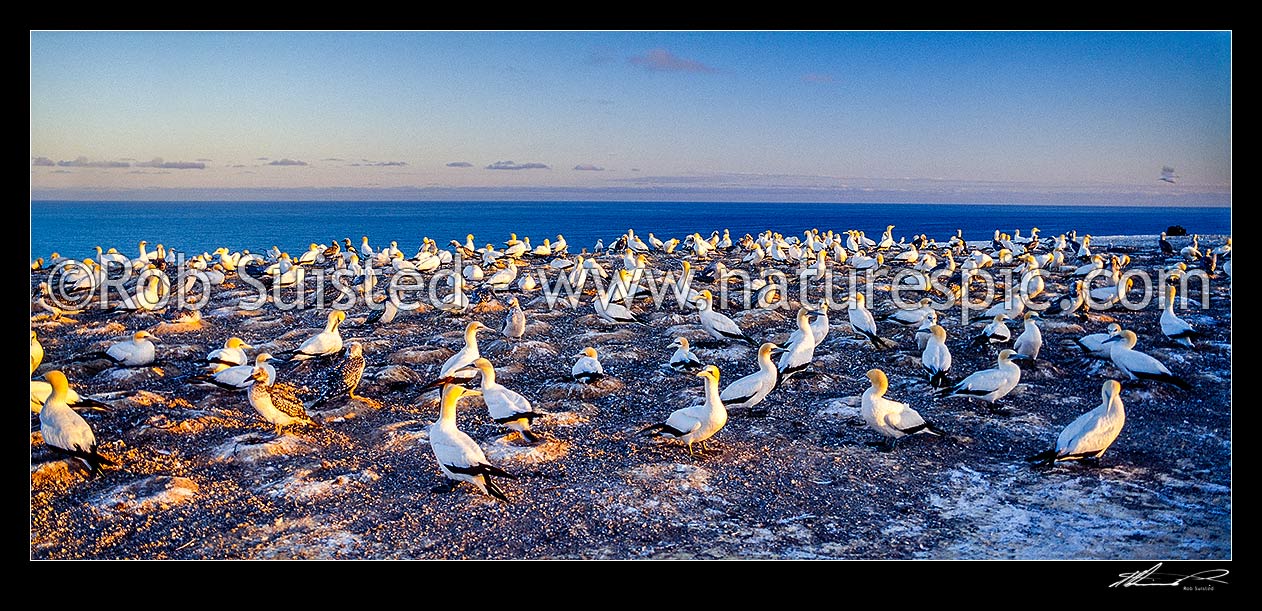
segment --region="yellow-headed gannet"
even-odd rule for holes
[[[669,366],[677,372],[686,372],[690,373],[698,371],[705,366],[698,357],[691,351],[688,339],[682,336],[677,338],[670,345],[677,348],[670,358]]]
[[[804,308],[799,308],[796,318],[798,328],[795,333],[798,339],[786,347],[786,351],[781,356],[777,365],[779,376],[779,381],[784,381],[808,367],[812,360],[816,344],[814,336],[809,320],[809,312]]]
[[[78,356],[73,360],[82,361],[100,359],[108,359],[116,365],[124,367],[139,367],[146,366],[154,362],[156,350],[153,341],[157,339],[147,331],[139,331],[133,335],[131,340],[113,344],[106,351],[87,353]]]
[[[504,290],[510,288],[513,282],[517,279],[518,269],[516,265],[510,260],[503,269],[497,271],[485,280],[485,285],[495,290]]]
[[[597,294],[593,302],[593,308],[600,319],[613,323],[633,323],[644,324],[632,311],[625,306],[614,301],[612,295],[598,289]],[[622,274],[626,270],[619,270]]]
[[[1176,315],[1173,310],[1178,287],[1171,285],[1166,288],[1166,304],[1160,318],[1160,326],[1164,335],[1178,344],[1189,348],[1194,346],[1192,338],[1198,335],[1191,325]]]
[[[1006,316],[1002,313],[993,317],[992,321],[986,325],[975,339],[973,344],[994,343],[1003,343],[1011,340],[1011,332],[1004,321]]]
[[[39,413],[41,434],[46,445],[51,449],[78,459],[85,463],[94,475],[102,465],[114,465],[115,463],[99,454],[94,434],[87,422],[67,404],[69,388],[65,375],[61,372],[55,370],[47,373],[45,377],[51,385],[52,391]]]
[[[1014,343],[1014,350],[1019,354],[1030,358],[1031,361],[1036,361],[1043,344],[1042,334],[1035,319],[1039,316],[1036,312],[1031,311],[1024,314],[1024,327],[1023,331],[1016,339]]]
[[[927,346],[932,335],[931,327],[938,323],[938,316],[936,311],[932,311],[921,323],[915,334],[918,350],[923,352]]]
[[[929,313],[934,311],[929,298],[922,298],[916,308],[900,309],[896,309],[881,316],[879,320],[895,322],[905,327],[916,327],[920,326]]]
[[[864,303],[866,298],[863,293],[856,292],[848,300],[848,316],[851,327],[854,332],[862,335],[868,339],[876,349],[882,349],[892,347],[897,344],[892,340],[878,337],[875,321],[870,311],[866,309]]]
[[[304,341],[296,350],[289,351],[281,354],[280,358],[293,362],[299,362],[314,358],[332,355],[342,350],[343,346],[343,339],[340,334],[339,325],[345,321],[346,315],[344,311],[335,309],[329,312],[326,324],[323,330]]]
[[[894,401],[885,397],[889,384],[886,374],[881,369],[871,369],[866,374],[872,385],[862,394],[861,412],[865,422],[870,428],[886,437],[885,442],[869,442],[869,445],[880,446],[883,451],[892,451],[900,438],[913,434],[926,433],[945,438],[946,433],[925,420],[920,414],[905,403]]]
[[[973,373],[954,385],[941,390],[938,396],[942,398],[959,397],[977,398],[988,402],[993,410],[999,407],[999,401],[1013,390],[1020,383],[1021,369],[1011,360],[1028,358],[1017,354],[1013,350],[1005,349],[999,353],[996,367]]]
[[[921,362],[928,374],[930,385],[934,387],[942,387],[947,385],[946,375],[951,366],[951,354],[945,342],[947,337],[946,330],[938,324],[931,324],[929,328],[927,343],[922,353]]]
[[[773,355],[785,352],[785,349],[779,347],[773,343],[768,342],[760,345],[757,357],[758,370],[733,382],[723,389],[720,398],[727,409],[752,408],[762,402],[777,385],[779,378],[779,373],[775,363],[771,360]]]
[[[1133,349],[1137,341],[1137,336],[1133,331],[1124,330],[1103,343],[1111,345],[1110,357],[1114,365],[1125,373],[1130,380],[1144,379],[1157,381],[1175,385],[1184,390],[1191,390],[1191,385],[1180,377],[1173,374],[1162,364],[1150,355]]]
[[[44,351],[36,335],[36,333],[33,329],[30,333],[30,356],[31,374],[33,374],[41,363],[44,355]]]
[[[688,452],[693,455],[693,443],[701,443],[703,451],[707,449],[705,441],[723,428],[727,420],[727,414],[718,389],[720,373],[717,367],[710,365],[695,375],[705,380],[705,399],[702,403],[674,411],[665,422],[652,425],[641,430],[637,434],[655,436],[661,436],[682,441],[687,444]]]
[[[1094,409],[1078,417],[1060,433],[1054,448],[1027,458],[1027,461],[1038,464],[1049,465],[1059,461],[1082,460],[1094,460],[1099,458],[1117,438],[1125,422],[1125,410],[1120,395],[1121,386],[1116,380],[1106,380],[1101,387],[1102,403]]]
[[[53,386],[48,381],[31,379],[30,384],[30,408],[32,413],[39,414],[44,404],[52,394]],[[67,386],[67,393],[64,402],[73,409],[87,408],[96,411],[110,411],[111,407],[109,404],[93,399],[80,396],[74,389]]]
[[[736,339],[744,341],[752,346],[758,346],[757,342],[749,336],[729,317],[713,309],[713,296],[708,289],[701,292],[698,300],[693,304],[698,308],[701,327],[713,338],[720,340]]]
[[[453,384],[442,387],[440,419],[429,427],[429,444],[443,474],[449,481],[448,486],[436,488],[435,492],[454,490],[454,483],[462,481],[472,483],[484,493],[506,502],[508,498],[490,476],[510,478],[516,477],[489,463],[481,447],[471,438],[456,427],[456,409],[459,399],[465,395],[477,395],[481,393]]]
[[[214,387],[229,391],[245,390],[256,382],[252,376],[255,368],[265,368],[270,383],[274,383],[277,378],[276,370],[268,361],[272,359],[272,354],[264,352],[257,355],[253,365],[245,364],[225,369],[214,374],[202,374],[194,376],[190,379],[190,383]]]
[[[1074,340],[1086,356],[1106,360],[1110,358],[1110,353],[1112,348],[1112,344],[1104,343],[1109,339],[1115,336],[1123,330],[1118,323],[1110,323],[1107,328],[1107,332],[1090,334]]]
[[[598,359],[596,350],[592,347],[586,347],[584,350],[574,356],[577,360],[571,370],[571,377],[578,382],[587,383],[591,383],[605,376],[603,367]]]
[[[339,365],[330,372],[330,378],[329,387],[323,395],[313,403],[311,407],[319,407],[329,400],[338,398],[344,394],[352,400],[363,400],[355,395],[355,391],[361,381],[366,365],[366,360],[363,354],[362,346],[359,342],[353,341],[347,345],[347,356]]]
[[[1192,243],[1180,250],[1180,254],[1189,261],[1194,261],[1199,259],[1203,256],[1199,247],[1199,235],[1194,234],[1192,238]]]
[[[250,404],[263,419],[274,426],[277,434],[285,427],[304,424],[315,424],[313,420],[307,415],[302,402],[294,395],[291,387],[275,385],[266,367],[256,367],[251,375],[254,382],[250,387],[248,395]]]
[[[477,331],[490,329],[481,322],[473,321],[466,326],[464,333],[464,346],[444,362],[436,379],[420,389],[421,393],[450,384],[465,384],[470,382],[479,374],[473,364],[480,356],[477,338]]]
[[[231,367],[245,365],[248,361],[244,349],[254,348],[239,338],[234,336],[227,339],[223,348],[210,352],[206,361],[210,373],[217,373]]]
[[[473,364],[481,374],[480,390],[490,416],[493,421],[519,433],[522,438],[531,443],[538,443],[542,439],[531,431],[532,420],[543,415],[534,411],[529,401],[522,395],[496,382],[494,367],[486,358],[479,358]]]

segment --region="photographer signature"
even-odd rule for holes
[[[1229,569],[1211,569],[1188,575],[1181,575],[1170,573],[1157,573],[1163,563],[1159,563],[1146,570],[1119,574],[1120,580],[1108,587],[1154,586],[1178,586],[1189,580],[1226,584],[1221,578],[1229,574]],[[1168,581],[1159,581],[1163,579]]]

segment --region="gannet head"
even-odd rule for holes
[[[267,386],[269,379],[269,375],[266,368],[256,364],[252,372],[250,377],[257,382]]]
[[[1106,402],[1109,402],[1120,393],[1121,388],[1121,384],[1115,380],[1110,379],[1104,381],[1102,385],[1101,392],[1102,399]]]
[[[265,362],[272,359],[274,357],[269,353],[264,352],[257,355],[255,361],[256,365],[260,365]]]
[[[135,343],[139,343],[145,340],[149,340],[156,341],[156,337],[147,331],[137,331],[133,336],[133,340]]]
[[[231,349],[250,349],[254,347],[248,344],[238,337],[231,337],[225,342],[225,347]]]
[[[47,372],[44,376],[45,380],[52,386],[53,394],[63,397],[68,391],[68,382],[64,373],[59,370],[54,370]]]
[[[597,351],[592,347],[586,347],[579,353],[573,356],[576,358],[580,358],[585,356],[593,359],[597,359]]]
[[[465,331],[466,335],[475,334],[479,331],[489,329],[486,325],[478,321],[473,321],[468,324]]]
[[[882,370],[874,368],[867,371],[866,374],[872,385],[876,390],[882,392],[888,388],[888,379],[886,375]]]
[[[935,324],[929,327],[930,331],[934,337],[943,342],[946,340],[947,334],[945,328],[939,325]]]
[[[358,357],[362,355],[362,343],[353,341],[348,344],[349,357]]]
[[[704,378],[709,381],[716,383],[720,380],[720,371],[715,365],[708,365],[695,375]]]

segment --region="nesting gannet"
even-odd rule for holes
[[[1060,433],[1054,448],[1027,458],[1029,462],[1051,466],[1054,462],[1086,459],[1093,460],[1097,459],[1108,449],[1118,436],[1125,423],[1125,410],[1120,395],[1121,386],[1116,380],[1106,380],[1101,387],[1102,403],[1094,409],[1078,417]]]
[[[311,405],[317,407],[344,394],[351,400],[362,400],[354,394],[361,380],[366,364],[366,360],[363,354],[362,346],[359,342],[351,341],[347,347],[347,356],[339,365],[330,372],[330,384],[326,392]]]
[[[913,434],[926,433],[945,438],[946,433],[925,420],[921,415],[905,403],[895,401],[885,398],[889,383],[886,375],[881,369],[871,369],[866,374],[872,385],[862,394],[861,413],[868,427],[886,437],[886,442],[873,442],[868,445],[881,446],[884,451],[892,451],[900,438]]]
[[[135,295],[127,296],[114,310],[127,312],[150,311],[160,308],[165,303],[165,296],[162,287],[163,278],[156,272],[143,277],[143,289],[139,285]]]
[[[267,368],[259,366],[254,368],[251,377],[254,381],[249,390],[248,396],[250,404],[263,419],[274,426],[277,434],[285,427],[302,424],[316,424],[306,413],[302,401],[297,398],[290,387],[275,385]]]
[[[531,431],[532,420],[543,415],[534,411],[529,401],[522,395],[497,383],[493,365],[486,358],[479,358],[473,364],[481,374],[480,390],[490,416],[493,421],[519,433],[522,438],[531,443],[538,443],[542,439]]]
[[[52,384],[43,380],[31,379],[30,384],[30,408],[32,413],[38,414],[52,393],[53,389]],[[113,408],[108,404],[97,400],[81,396],[72,388],[67,387],[67,393],[64,402],[73,409],[78,410],[82,408],[86,408],[96,411],[109,411]]]
[[[421,393],[450,384],[465,384],[470,382],[477,376],[478,372],[472,365],[480,356],[476,332],[490,328],[480,322],[472,321],[466,327],[464,333],[465,346],[446,360],[441,367],[437,378],[420,389]]]
[[[981,318],[993,318],[994,316],[1002,314],[1009,319],[1016,319],[1021,317],[1024,313],[1026,305],[1026,300],[1020,294],[1014,293],[1002,302],[993,305],[981,314]]]
[[[878,337],[875,321],[870,311],[864,306],[865,298],[864,294],[856,292],[848,300],[848,316],[851,327],[854,332],[862,335],[868,339],[876,349],[882,349],[892,347],[897,344],[892,340]]]
[[[1045,310],[1045,314],[1050,315],[1058,315],[1065,316],[1076,313],[1083,315],[1082,309],[1085,303],[1086,295],[1082,281],[1076,281],[1073,286],[1069,295],[1065,295],[1053,301],[1049,307]]]
[[[921,363],[929,375],[930,385],[934,387],[942,387],[947,385],[946,375],[951,366],[951,354],[945,342],[947,335],[946,330],[938,324],[932,324],[929,328],[929,336],[925,347],[922,352]]]
[[[518,272],[517,266],[510,260],[503,269],[496,272],[486,279],[485,285],[495,290],[507,290],[517,278]]]
[[[245,365],[248,361],[244,350],[254,348],[239,338],[234,336],[227,339],[223,348],[210,352],[206,360],[210,373],[217,373],[231,367]]]
[[[277,378],[276,369],[268,362],[273,356],[269,353],[261,353],[256,356],[253,365],[245,364],[222,370],[214,374],[200,374],[192,377],[189,383],[219,388],[224,390],[233,391],[248,389],[254,382],[252,375],[255,368],[261,367],[265,369],[268,375],[269,383],[273,383]]]
[[[711,337],[720,340],[736,339],[744,341],[753,347],[759,345],[749,336],[729,317],[713,309],[713,297],[709,289],[701,291],[699,299],[694,303],[698,309],[700,324]]]
[[[1080,347],[1085,356],[1106,360],[1110,358],[1110,353],[1112,348],[1112,344],[1104,343],[1109,339],[1117,335],[1122,331],[1122,327],[1116,323],[1110,323],[1107,328],[1107,332],[1103,333],[1093,333],[1074,340],[1075,344]]]
[[[344,311],[335,309],[329,312],[326,324],[323,330],[304,341],[296,350],[288,351],[280,354],[279,357],[290,362],[300,362],[314,358],[332,355],[342,350],[343,342],[338,326],[345,321],[346,315]]]
[[[779,380],[779,372],[776,365],[772,360],[772,356],[787,351],[773,343],[767,342],[760,346],[757,356],[758,370],[733,382],[723,389],[720,398],[727,409],[752,408],[762,402],[777,385]]]
[[[501,330],[502,334],[507,338],[511,340],[516,340],[521,338],[524,334],[526,326],[526,317],[517,297],[513,297],[509,304],[509,310]]]
[[[688,339],[682,336],[677,338],[670,345],[677,348],[670,358],[669,366],[677,372],[694,372],[704,368],[704,363],[691,351]]]
[[[993,317],[992,321],[985,326],[980,333],[974,340],[974,345],[979,345],[987,342],[992,343],[1004,343],[1011,340],[1011,332],[1005,322],[1006,316],[1002,313]]]
[[[593,301],[593,307],[599,318],[608,322],[615,323],[632,323],[645,324],[630,309],[625,306],[614,301],[612,295],[606,293],[602,290],[598,289],[596,298]]]
[[[1177,292],[1177,286],[1171,285],[1166,288],[1166,304],[1160,318],[1160,326],[1164,335],[1178,344],[1189,348],[1194,347],[1192,339],[1198,335],[1191,325],[1176,315],[1173,310]]]
[[[1130,380],[1144,379],[1157,381],[1175,385],[1184,390],[1191,390],[1191,385],[1180,377],[1174,375],[1162,364],[1150,355],[1133,349],[1137,341],[1137,336],[1133,331],[1124,330],[1103,343],[1111,344],[1110,357],[1114,365],[1125,373]]]
[[[67,404],[69,388],[65,375],[61,371],[53,370],[44,375],[53,389],[39,412],[40,428],[44,442],[49,448],[61,453],[69,455],[84,462],[94,475],[102,465],[112,465],[116,464],[98,453],[98,446],[94,434],[87,422]]]
[[[999,353],[996,367],[973,373],[954,385],[941,390],[938,396],[942,398],[959,397],[977,398],[988,402],[992,408],[997,408],[1000,400],[1012,391],[1020,383],[1021,370],[1012,360],[1026,358],[1006,348]]]
[[[33,374],[41,363],[44,355],[44,351],[36,335],[36,333],[33,329],[30,333],[30,356],[31,374]]]
[[[1194,234],[1190,245],[1186,246],[1180,250],[1180,254],[1189,261],[1194,261],[1202,258],[1202,253],[1199,247],[1199,235]]]
[[[1037,360],[1041,348],[1043,344],[1042,334],[1035,319],[1039,316],[1036,312],[1031,311],[1024,314],[1024,326],[1023,331],[1017,338],[1014,343],[1014,350],[1019,354],[1030,358],[1031,362]]]
[[[786,351],[782,354],[777,365],[779,376],[779,381],[784,381],[808,367],[812,361],[816,344],[813,331],[809,321],[809,312],[804,308],[799,308],[796,318],[798,328],[795,333],[799,339],[786,347]]]
[[[603,367],[598,359],[596,350],[592,347],[586,347],[584,350],[574,356],[577,360],[571,370],[571,377],[576,381],[589,384],[605,376]]]
[[[441,394],[441,417],[428,429],[429,444],[442,473],[449,481],[447,486],[436,488],[435,491],[451,491],[457,481],[471,482],[484,493],[506,502],[508,498],[490,476],[510,478],[515,476],[489,463],[481,447],[471,438],[456,427],[456,408],[460,398],[465,395],[479,395],[478,391],[470,390],[458,385],[451,384],[443,386]]]
[[[929,314],[934,311],[929,298],[922,298],[919,302],[917,307],[906,309],[897,309],[881,316],[879,320],[895,322],[905,327],[918,327]]]
[[[462,314],[470,309],[471,304],[467,295],[464,290],[466,286],[466,282],[460,275],[449,276],[453,284],[453,293],[444,297],[438,305],[438,309],[453,314]]]
[[[87,353],[78,356],[73,360],[80,361],[102,359],[108,359],[116,365],[124,367],[139,367],[146,366],[154,362],[156,350],[152,342],[157,339],[147,331],[137,331],[130,340],[113,344],[106,351]]]
[[[687,446],[689,454],[693,454],[693,443],[701,443],[703,451],[707,449],[705,441],[723,428],[727,420],[727,412],[721,399],[718,387],[720,374],[717,367],[709,365],[696,375],[705,379],[705,399],[702,403],[674,411],[664,422],[652,425],[639,431],[638,435],[664,436],[684,442]]]

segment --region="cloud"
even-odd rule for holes
[[[498,161],[485,167],[485,169],[492,170],[518,170],[541,169],[551,169],[548,165],[541,163],[534,162],[518,164],[512,161]]]
[[[34,166],[54,166],[56,165],[54,161],[46,157],[34,157],[31,164]]]
[[[806,73],[801,78],[802,81],[807,83],[824,84],[833,83],[835,80],[831,74],[821,73]]]
[[[631,168],[631,171],[634,172],[640,172],[640,169],[638,168]]]
[[[307,162],[285,158],[278,160],[271,161],[266,165],[273,166],[308,166]]]
[[[57,166],[63,167],[107,168],[123,168],[130,167],[130,163],[119,161],[89,161],[87,157],[81,156],[71,161],[62,160],[57,162]]]
[[[158,171],[154,172],[141,170],[134,170],[127,172],[130,174],[169,174],[172,172],[166,171]],[[144,166],[147,167],[162,167],[160,166]]]
[[[397,167],[408,166],[407,162],[401,161],[385,161],[381,162],[355,163],[349,165],[353,167]]]
[[[579,164],[574,167],[573,170],[578,171],[603,171],[606,169],[592,164]]]
[[[198,162],[208,163],[213,161],[212,159],[204,158],[198,158],[194,160]]]
[[[650,71],[671,72],[713,73],[718,71],[714,68],[694,60],[680,57],[663,48],[651,49],[643,55],[629,57],[628,62]]]
[[[243,168],[248,167],[247,165],[243,164],[235,164],[228,166],[231,168]]]
[[[54,170],[50,173],[57,174],[69,174],[74,173],[69,170],[59,169],[58,170]]]
[[[186,162],[182,161],[170,162],[166,162],[161,158],[156,158],[147,162],[140,162],[135,164],[136,167],[144,167],[168,169],[205,169],[205,163],[199,162]]]
[[[271,158],[267,157],[257,157],[256,160],[261,161],[267,161]]]
[[[446,164],[447,167],[458,168],[469,168],[473,167],[473,163],[462,161],[457,161],[455,162],[450,162]]]
[[[340,158],[326,158],[321,160],[321,161],[330,162],[340,162],[345,161],[344,159]]]

